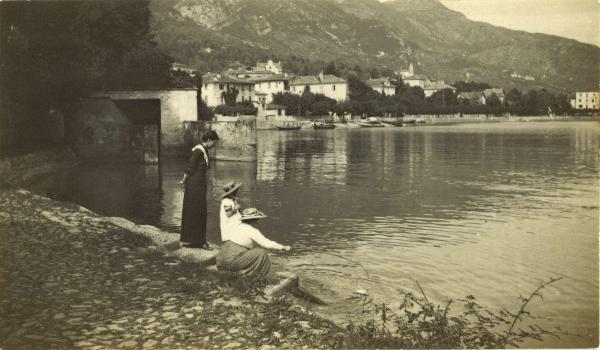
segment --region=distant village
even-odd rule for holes
[[[286,93],[301,95],[306,92],[322,95],[340,103],[348,101],[350,88],[347,80],[334,75],[321,73],[317,75],[297,75],[283,71],[281,62],[275,62],[270,59],[265,62],[257,62],[255,66],[247,68],[230,69],[214,73],[210,72],[202,75],[201,99],[207,107],[212,108],[227,104],[227,94],[232,95],[235,103],[258,103],[264,106],[272,104],[275,95]],[[498,87],[492,87],[480,89],[473,91],[457,91],[456,87],[448,84],[444,81],[432,79],[428,75],[415,73],[414,65],[410,64],[407,69],[394,72],[396,77],[388,77],[372,78],[362,81],[372,90],[384,96],[395,96],[398,92],[398,86],[415,87],[422,89],[424,99],[431,98],[434,94],[447,90],[454,94],[458,103],[463,104],[484,106],[489,104],[492,99],[494,104],[504,105],[506,101],[506,90]],[[567,104],[574,110],[595,110],[600,108],[600,92],[584,92],[575,93],[568,98]],[[186,72],[193,75],[195,70],[180,64],[174,63],[172,69]],[[514,79],[529,80],[536,80],[531,76],[513,72],[509,75]]]

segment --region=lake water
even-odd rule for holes
[[[558,326],[578,335],[527,342],[527,347],[593,347],[598,345],[598,283],[599,171],[598,164],[599,128],[596,122],[523,122],[371,129],[260,131],[257,163],[213,162],[210,171],[208,240],[219,242],[218,209],[222,185],[229,181],[243,182],[239,197],[243,206],[255,206],[269,216],[258,224],[265,235],[279,242],[292,245],[292,252],[274,254],[284,258],[289,268],[304,275],[332,304],[314,308],[339,320],[365,316],[360,312],[381,301],[394,305],[398,300],[398,289],[417,291],[417,280],[430,298],[438,302],[471,294],[492,311],[505,307],[515,311],[520,306],[518,297],[534,290],[539,282],[556,276],[564,279],[543,289],[544,300],[534,300],[529,310],[548,319],[540,321],[546,327]],[[74,201],[102,214],[126,217],[134,221],[177,231],[180,225],[182,194],[177,188],[185,161],[169,160],[160,166],[105,165],[83,166],[35,185],[36,189],[59,199]],[[367,290],[367,297],[353,293],[358,289]]]

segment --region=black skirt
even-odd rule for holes
[[[195,151],[191,158],[185,171],[188,176],[186,180],[182,211],[181,234],[180,241],[195,244],[202,244],[206,243],[207,207],[206,197],[207,189],[207,180],[206,176],[207,166],[201,151]]]

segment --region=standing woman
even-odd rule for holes
[[[207,210],[206,194],[207,190],[207,179],[206,175],[209,165],[208,150],[214,147],[219,139],[217,133],[212,130],[208,130],[202,137],[202,142],[192,149],[192,155],[185,169],[182,181],[179,182],[180,187],[184,190],[184,195],[182,212],[181,233],[180,241],[189,244],[185,247],[194,248],[200,248],[208,250],[212,249],[208,244],[206,240]]]

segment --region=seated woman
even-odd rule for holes
[[[242,184],[231,182],[224,186],[224,193],[222,196],[222,201],[220,207],[220,220],[221,240],[225,241],[229,240],[228,235],[233,229],[233,227],[242,223],[241,219],[241,215],[239,211],[240,207],[236,200],[237,193]]]
[[[291,247],[269,240],[257,229],[249,224],[267,216],[254,208],[249,208],[239,213],[239,206],[235,201],[237,190],[241,184],[227,184],[221,206],[221,232],[222,238],[225,242],[217,254],[217,267],[222,270],[235,272],[245,277],[256,280],[271,276],[271,263],[270,256],[264,248],[269,249],[290,251]]]

